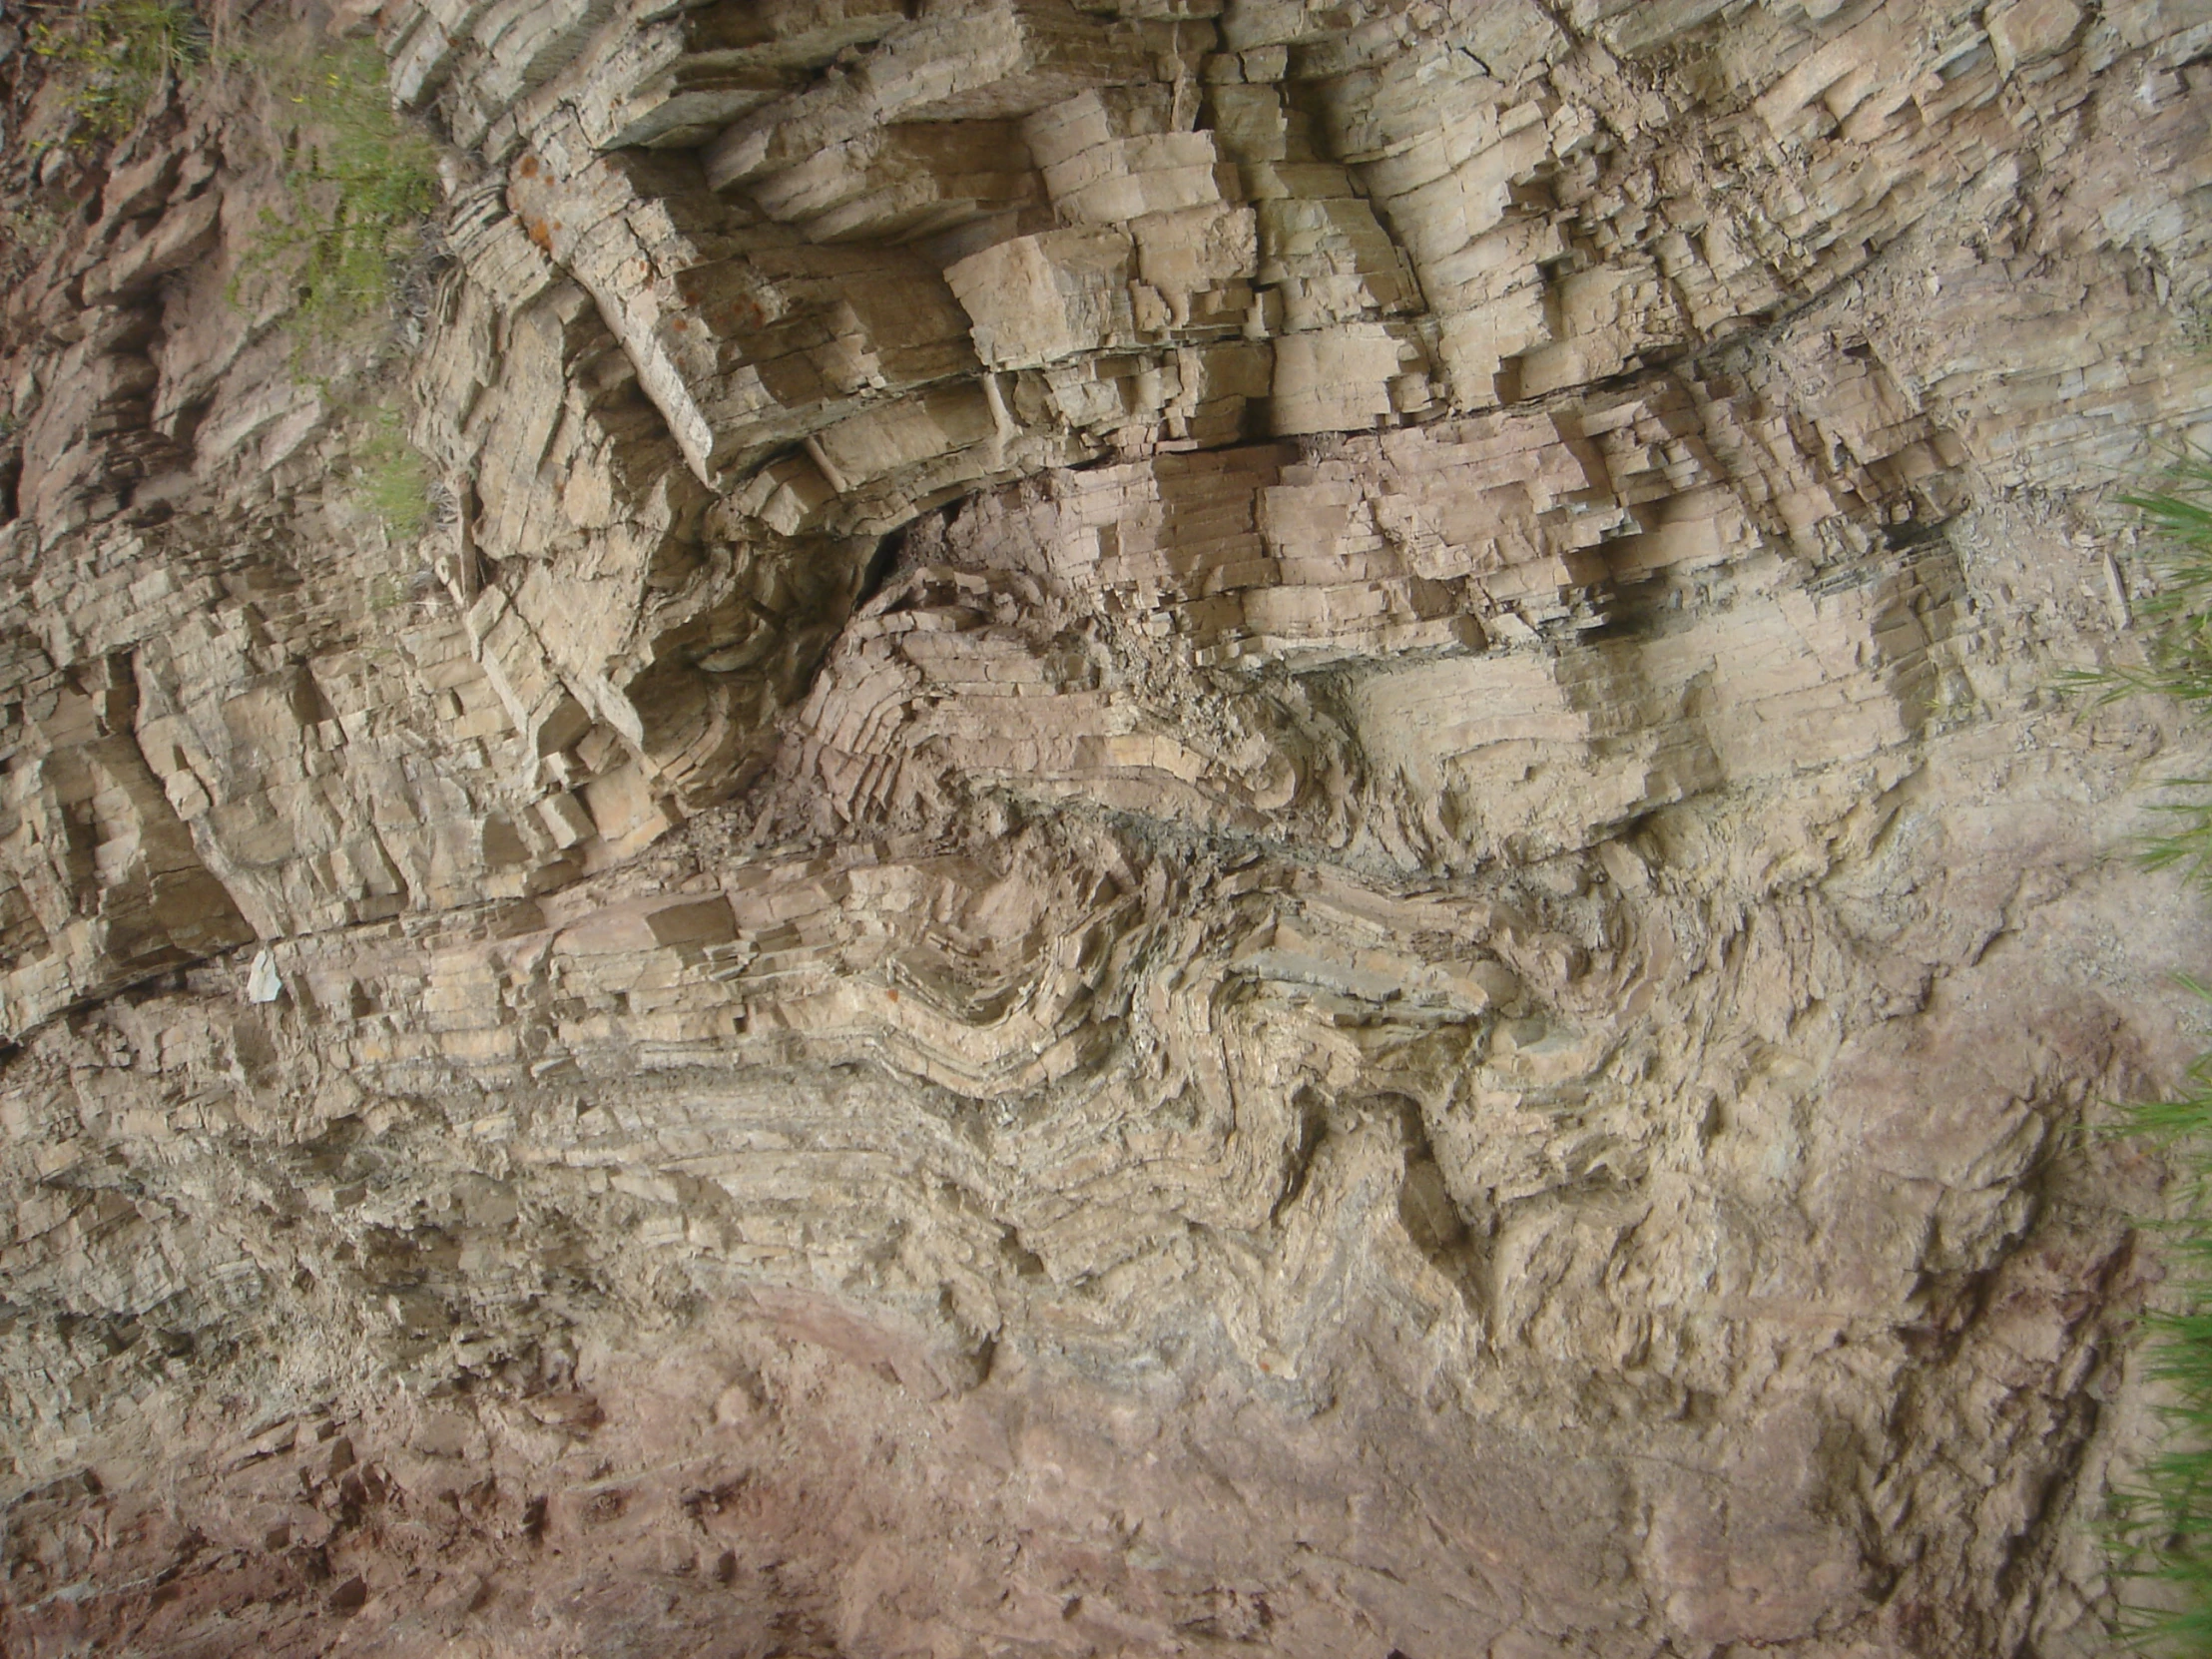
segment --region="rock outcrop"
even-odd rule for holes
[[[2105,491],[2212,424],[2212,11],[2195,0],[1127,0],[392,1],[332,25],[375,33],[397,102],[449,145],[436,252],[407,271],[397,338],[310,342],[259,266],[299,115],[223,53],[110,149],[66,149],[67,89],[17,51],[0,692],[0,1191],[1,1646],[11,1653],[1054,1654],[2083,1656],[2103,1653],[2117,1598],[2096,1520],[2151,1438],[2131,1333],[2160,1275],[2134,1227],[2166,1201],[2155,1162],[2093,1131],[2109,1100],[2166,1084],[2201,1043],[2202,1012],[2170,975],[2209,967],[2194,903],[2124,857],[2146,782],[2203,766],[2168,713],[2061,699],[2062,670],[2125,658],[2138,585]],[[435,484],[421,535],[394,535],[356,487],[375,399],[398,400]],[[274,39],[278,18],[219,17],[216,41]]]

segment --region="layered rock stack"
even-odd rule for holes
[[[7,1653],[541,1655],[1284,1654],[1441,1659],[2099,1656],[2118,1603],[2097,1520],[2153,1442],[2132,1333],[2160,1275],[2134,1226],[2165,1203],[2157,1164],[2093,1126],[2202,1046],[2202,1011],[2169,975],[2211,969],[2193,903],[2124,857],[2147,781],[2201,767],[2166,714],[2064,701],[2063,670],[2127,659],[2141,584],[2107,492],[2212,429],[2212,7],[2190,0],[391,0],[369,16],[397,104],[448,144],[439,245],[381,372],[434,479],[423,532],[393,534],[354,487],[375,344],[318,373],[278,285],[244,283],[287,164],[249,76],[204,75],[108,150],[35,149],[67,111],[17,52],[16,192],[57,213],[0,314],[9,522],[0,527],[0,1465]]]

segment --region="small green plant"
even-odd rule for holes
[[[371,44],[357,40],[303,59],[278,57],[269,79],[269,96],[276,114],[288,201],[286,211],[265,210],[262,229],[233,285],[234,301],[249,282],[280,283],[289,301],[294,375],[319,385],[327,399],[344,402],[332,381],[309,367],[319,348],[351,341],[373,345],[381,324],[388,323],[402,266],[424,248],[424,222],[437,204],[437,148],[425,133],[395,116],[386,94],[384,58]],[[407,442],[400,416],[387,401],[365,404],[366,432],[352,452],[351,491],[398,541],[419,536],[430,511],[426,462]],[[372,609],[386,609],[399,602],[396,589],[372,595]]]
[[[422,223],[437,203],[436,147],[425,134],[395,117],[385,91],[384,60],[371,44],[354,42],[316,57],[301,71],[279,78],[272,89],[279,107],[296,113],[283,150],[289,197],[289,215],[267,211],[263,235],[243,267],[246,275],[273,275],[292,284],[295,324],[303,339],[331,339],[390,306],[395,271],[421,245]]]
[[[2160,1147],[2182,1183],[2178,1219],[2163,1229],[2177,1309],[2150,1320],[2149,1373],[2169,1390],[2162,1408],[2169,1444],[2144,1470],[2139,1488],[2122,1494],[2117,1510],[2117,1542],[2135,1557],[2131,1577],[2159,1588],[2158,1608],[2131,1610],[2127,1635],[2147,1651],[2212,1654],[2212,1053],[2199,1058],[2178,1097],[2124,1107],[2121,1129]],[[2144,692],[2173,698],[2193,717],[2212,707],[2212,465],[2192,457],[2174,466],[2155,490],[2123,498],[2147,535],[2144,562],[2155,579],[2153,594],[2136,608],[2143,627],[2144,663],[2069,676],[2074,686],[2095,691],[2106,701]],[[2147,866],[2176,868],[2198,889],[2212,893],[2212,778],[2176,778],[2165,785],[2177,798],[2157,806],[2168,828],[2144,838],[2138,855]],[[2184,979],[2193,992],[2212,1001],[2212,990]]]
[[[206,58],[206,32],[190,8],[176,0],[98,0],[83,9],[34,20],[29,31],[29,50],[71,78],[69,101],[87,136],[95,140],[116,139],[134,127],[165,83]]]
[[[373,411],[369,436],[355,453],[355,485],[360,499],[378,517],[394,540],[409,540],[420,534],[429,516],[429,476],[425,459],[407,442],[398,414],[387,406],[379,406]]]
[[[2156,490],[2121,497],[2122,504],[2134,510],[2147,537],[2141,559],[2153,579],[2154,592],[2135,607],[2144,628],[2145,665],[2140,668],[2116,668],[2070,677],[2078,684],[2100,688],[2106,701],[2141,691],[2173,697],[2192,710],[2212,701],[2212,460],[2188,456],[2171,467]]]
[[[2207,1198],[2212,1196],[2212,1054],[2192,1066],[2187,1087],[2177,1098],[2127,1107],[2123,1130],[2159,1146],[2182,1183],[2180,1218],[2160,1228],[2179,1310],[2151,1317],[2148,1374],[2168,1390],[2160,1409],[2169,1443],[2143,1470],[2137,1488],[2122,1493],[2116,1506],[2116,1541],[2136,1558],[2128,1576],[2159,1589],[2157,1608],[2130,1607],[2123,1629],[2134,1645],[2151,1652],[2197,1655],[2212,1652],[2212,1228],[2207,1227]],[[2186,981],[2198,995],[2212,997],[2205,987]]]
[[[2147,533],[2141,562],[2152,579],[2152,593],[2136,605],[2144,656],[2143,664],[2073,672],[2064,677],[2069,688],[2092,691],[2105,703],[2142,692],[2172,698],[2194,719],[2212,711],[2212,462],[2190,457],[2171,467],[2158,490],[2121,497]],[[2166,827],[2145,840],[2141,854],[2148,867],[2177,867],[2193,882],[2212,890],[2212,777],[2166,779],[2161,786],[2175,797],[2155,806]]]

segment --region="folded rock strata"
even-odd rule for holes
[[[0,1368],[8,1652],[780,1654],[2097,1655],[2118,1602],[2094,1518],[2152,1441],[2133,1329],[2159,1277],[2134,1223],[2164,1203],[2154,1162],[2083,1127],[2188,1060],[2201,1022],[2169,974],[2207,966],[2194,904],[2123,858],[2144,781],[2203,766],[2170,711],[2059,700],[2062,669],[2127,658],[2136,582],[2102,492],[2211,423],[2212,14],[2193,0],[780,0],[764,5],[391,0],[369,16],[398,103],[449,142],[437,257],[411,269],[396,368],[357,342],[308,373],[283,284],[253,280],[294,114],[243,75],[188,83],[107,153],[34,148],[68,121],[64,88],[18,50],[13,191],[53,220],[8,297],[0,849]],[[436,480],[421,536],[387,531],[354,482],[380,372]]]

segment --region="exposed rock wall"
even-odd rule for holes
[[[2209,968],[2194,905],[2122,858],[2143,781],[2200,764],[2157,709],[2082,711],[2052,693],[2060,670],[2124,654],[2132,591],[2101,492],[2211,419],[2212,10],[2192,0],[1463,0],[1463,4],[599,3],[389,4],[371,18],[399,101],[450,140],[441,259],[410,272],[399,345],[299,348],[282,287],[250,276],[293,115],[235,69],[182,88],[109,154],[36,149],[68,122],[59,87],[18,55],[16,197],[53,227],[6,301],[13,519],[0,529],[6,816],[0,819],[0,1363],[8,1652],[1093,1654],[2094,1655],[2116,1604],[2092,1523],[2149,1431],[2127,1336],[2159,1276],[2131,1221],[2163,1203],[2155,1165],[2085,1130],[2109,1098],[2169,1081],[2202,1034],[2170,971]],[[350,481],[376,387],[400,385],[438,507],[420,539],[387,534]]]

